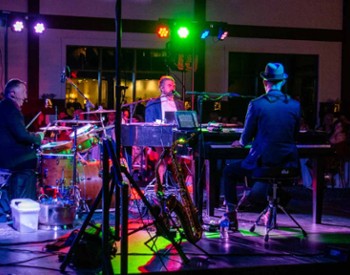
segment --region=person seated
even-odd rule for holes
[[[36,151],[40,146],[44,136],[43,133],[31,133],[25,128],[24,117],[21,111],[22,106],[27,99],[27,87],[25,82],[19,79],[14,78],[7,82],[4,89],[4,98],[0,103],[0,152],[0,168],[11,170],[11,175],[8,184],[8,195],[9,199],[22,198],[27,198],[37,200],[36,171],[38,164],[38,157]]]
[[[222,175],[226,205],[226,212],[222,219],[228,219],[231,231],[238,230],[237,209],[237,193],[236,186],[244,176],[251,180],[255,169],[262,167],[290,167],[299,168],[298,150],[296,144],[296,139],[299,132],[299,128],[301,113],[300,103],[282,91],[282,88],[285,83],[288,76],[284,71],[283,65],[279,63],[268,63],[264,71],[259,75],[262,77],[265,93],[259,97],[250,101],[248,107],[244,124],[244,129],[239,140],[235,140],[230,146],[235,147],[252,146],[247,157],[242,160],[236,161],[231,163],[224,168]]]

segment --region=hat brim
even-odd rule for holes
[[[284,80],[288,78],[288,75],[284,73],[283,74],[275,75],[268,75],[264,73],[266,72],[261,72],[260,74],[261,78],[263,78],[265,80]]]

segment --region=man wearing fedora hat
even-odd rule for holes
[[[301,115],[300,103],[292,98],[288,95],[282,92],[282,88],[286,81],[288,76],[284,71],[283,65],[279,63],[268,63],[265,68],[265,71],[260,73],[266,93],[250,101],[247,111],[244,124],[244,129],[239,140],[234,141],[231,146],[234,147],[242,147],[252,145],[248,155],[245,159],[233,162],[227,165],[223,171],[223,179],[224,193],[227,211],[224,216],[229,218],[232,230],[238,229],[238,224],[236,216],[237,200],[237,195],[236,186],[245,176],[249,179],[256,168],[262,166],[274,167],[283,165],[285,167],[298,167],[299,164],[298,153],[296,145],[296,137],[299,131],[299,126]]]

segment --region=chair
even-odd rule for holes
[[[308,236],[306,232],[301,226],[293,217],[290,213],[288,213],[285,209],[280,203],[279,191],[282,186],[298,180],[300,176],[299,169],[295,168],[266,167],[262,167],[257,169],[253,172],[252,179],[255,181],[259,181],[268,183],[272,185],[272,194],[268,196],[268,205],[259,215],[255,222],[250,229],[250,232],[254,232],[256,227],[263,216],[267,213],[268,217],[265,226],[265,235],[264,240],[267,242],[269,239],[269,235],[270,231],[277,228],[277,213],[278,209],[282,210],[296,225],[301,231],[304,237]]]

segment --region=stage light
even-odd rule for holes
[[[44,23],[40,22],[38,22],[34,25],[34,29],[35,33],[40,34],[41,34],[45,31],[45,27]]]
[[[11,30],[15,32],[22,32],[24,28],[24,24],[23,21],[17,20],[11,25]]]
[[[187,28],[189,27],[181,26],[177,29],[176,33],[177,33],[179,38],[184,39],[188,38],[190,35],[190,30]]]
[[[162,25],[163,26],[159,26],[157,29],[157,34],[159,38],[169,38],[170,34],[170,31],[168,26]]]
[[[210,30],[208,29],[206,29],[202,31],[201,36],[200,38],[204,40],[205,39],[210,35]]]
[[[218,33],[218,37],[217,35],[218,40],[223,41],[228,35],[228,31],[221,27],[220,26]]]

